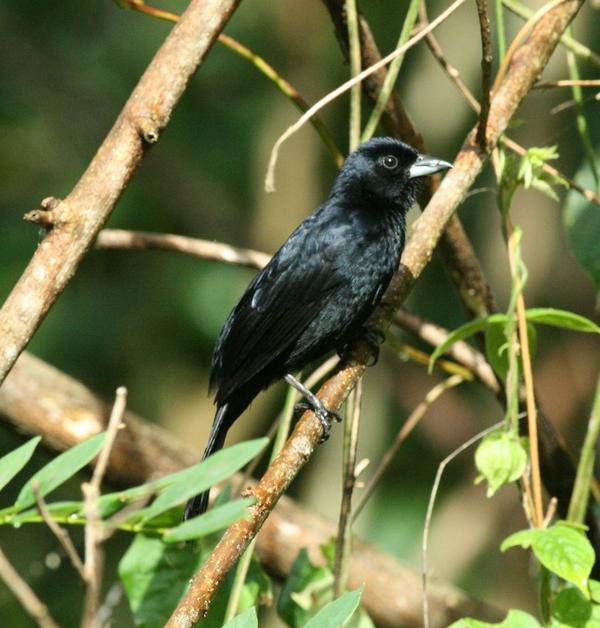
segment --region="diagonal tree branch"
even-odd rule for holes
[[[254,490],[256,503],[250,510],[250,520],[237,522],[227,530],[210,557],[191,581],[190,587],[167,624],[171,628],[192,627],[208,609],[213,596],[224,577],[259,530],[276,502],[308,459],[322,435],[320,423],[310,411],[302,417],[281,453],[268,469]],[[396,307],[402,302],[429,261],[446,225],[484,165],[487,156],[478,145],[475,127],[467,137],[454,162],[454,169],[447,174],[425,210],[415,224],[415,228],[402,256],[401,267],[387,292],[384,305],[375,316],[375,321],[382,327],[387,326]],[[547,12],[536,24],[529,38],[515,54],[505,77],[491,101],[487,130],[488,147],[495,147],[521,102],[530,90],[547,63],[562,34],[581,6],[583,0],[566,0]],[[328,408],[338,408],[364,371],[366,358],[366,348],[362,347],[345,361],[338,372],[323,385],[318,395]]]
[[[64,200],[46,199],[41,210],[28,217],[48,227],[49,231],[0,311],[0,384],[4,379],[18,356],[28,343],[47,313],[73,276],[99,230],[106,221],[139,164],[147,147],[157,142],[188,82],[238,5],[239,0],[193,0],[179,22],[173,29],[151,62],[89,166],[71,193]]]
[[[46,444],[60,452],[106,429],[111,408],[82,384],[24,351],[0,389],[0,418],[22,432],[42,435]],[[399,561],[360,541],[355,541],[349,579],[352,589],[367,582],[362,601],[365,607],[378,626],[393,628],[400,625],[412,626],[420,624],[421,577]],[[127,410],[123,420],[128,428],[119,431],[108,462],[107,478],[119,487],[135,485],[197,463],[198,452],[187,444],[180,442],[165,430],[141,419]],[[284,496],[263,527],[257,541],[257,552],[265,567],[277,577],[286,577],[301,549],[307,548],[313,562],[322,564],[323,559],[319,548],[337,534],[335,524],[305,510]],[[470,598],[458,589],[437,581],[428,589],[433,625],[445,626],[463,615],[477,615],[490,621],[499,619],[499,614],[493,609]]]

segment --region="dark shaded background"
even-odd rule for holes
[[[2,177],[0,220],[0,301],[8,295],[39,241],[39,233],[20,218],[48,195],[62,197],[70,191],[113,122],[134,85],[171,26],[100,0],[42,3],[31,0],[7,0],[0,7],[3,53],[0,57],[0,170]],[[283,147],[277,173],[277,193],[267,196],[261,186],[273,140],[298,116],[292,105],[247,62],[217,43],[190,86],[157,146],[152,149],[116,209],[108,226],[180,233],[273,252],[298,222],[325,198],[336,170],[314,131],[308,126]],[[212,417],[212,404],[206,393],[210,353],[221,324],[253,272],[159,252],[92,251],[32,341],[30,350],[110,399],[119,384],[129,388],[129,407],[202,449]],[[497,605],[535,609],[535,585],[529,580],[526,553],[516,550],[500,555],[499,540],[524,525],[517,491],[510,486],[488,501],[481,486],[475,487],[471,452],[452,464],[444,480],[433,524],[430,557],[434,574],[453,581]],[[356,532],[418,568],[424,513],[435,470],[441,459],[468,437],[501,418],[501,411],[493,397],[473,383],[447,393],[403,448],[356,527]],[[255,2],[243,2],[226,31],[268,59],[311,103],[345,79],[348,73],[324,7],[318,2]],[[516,194],[514,218],[524,228],[524,259],[530,272],[525,296],[528,306],[558,306],[594,318],[594,290],[568,248],[561,220],[562,205],[534,191]],[[576,451],[589,411],[599,354],[597,338],[543,328],[539,334],[534,376],[542,406]],[[406,60],[397,89],[426,140],[430,152],[450,161],[476,119],[422,44]],[[377,366],[367,373],[359,457],[379,458],[411,409],[440,378],[414,363],[401,361],[386,347]],[[40,525],[0,531],[0,543],[60,622],[77,625],[82,587],[64,559],[56,568],[57,543]],[[571,96],[568,90],[533,91],[517,116],[523,124],[511,132],[525,146],[559,144],[561,170],[573,176],[582,161],[572,108],[552,116],[550,109]],[[503,308],[509,291],[508,268],[489,168],[475,185],[480,191],[466,199],[459,212]],[[309,508],[336,519],[341,485],[341,431],[338,427],[330,441],[319,449],[290,491]],[[438,30],[438,38],[470,87],[478,95],[480,48],[475,7],[469,3]],[[415,286],[408,307],[450,328],[464,321],[460,305],[436,259]],[[382,0],[362,3],[383,52],[394,46],[404,16],[404,3]],[[282,400],[282,386],[260,397],[232,431],[229,442],[264,434]],[[598,11],[587,6],[574,24],[575,35],[591,47],[600,39]],[[347,146],[347,98],[322,114],[342,148]],[[4,626],[25,626],[30,622],[5,589],[0,587],[0,613]],[[107,582],[116,578],[115,564],[130,539],[124,535],[108,543]],[[568,78],[563,53],[556,51],[545,79]],[[0,454],[13,448],[23,440],[0,424]],[[590,98],[586,104],[593,140],[599,134],[598,102]],[[2,504],[9,504],[30,471],[25,472],[2,495]],[[132,622],[122,603],[117,626]],[[165,2],[162,7],[181,12],[185,2]],[[582,77],[594,78],[594,68],[581,65]],[[76,481],[60,493],[76,497]],[[520,22],[508,17],[509,32],[514,34]],[[442,3],[429,5],[430,17],[441,11]],[[50,458],[41,452],[33,462],[39,466]]]

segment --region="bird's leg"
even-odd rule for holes
[[[380,345],[385,339],[385,332],[375,326],[369,325],[363,325],[362,330],[363,334],[361,338],[369,347],[373,356],[373,362],[370,366],[374,366],[378,361],[379,357]]]
[[[331,430],[331,425],[333,420],[339,422],[343,420],[340,414],[332,410],[327,409],[321,401],[306,387],[291,374],[285,375],[285,381],[300,393],[306,399],[306,404],[302,403],[297,404],[297,408],[312,410],[322,425],[322,436],[319,442],[324,442],[329,438]]]

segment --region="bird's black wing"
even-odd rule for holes
[[[257,375],[290,347],[313,319],[318,315],[331,292],[345,279],[344,271],[336,262],[336,253],[344,244],[344,228],[329,227],[324,229],[309,218],[290,237],[269,263],[254,279],[227,320],[216,345],[211,372],[211,388],[217,388],[217,403],[222,403],[231,393]],[[272,382],[265,380],[265,386]]]

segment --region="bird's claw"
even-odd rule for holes
[[[373,359],[371,366],[374,366],[378,361],[379,357],[380,345],[385,339],[385,333],[381,330],[375,327],[367,326],[364,329],[364,333],[362,337],[363,341],[369,346]]]
[[[295,413],[300,414],[308,410],[313,412],[321,424],[322,428],[322,434],[319,442],[322,443],[329,439],[331,431],[331,426],[333,421],[340,422],[344,419],[338,412],[326,408],[323,403],[318,400],[318,404],[314,404],[308,401],[302,401],[295,405]]]

